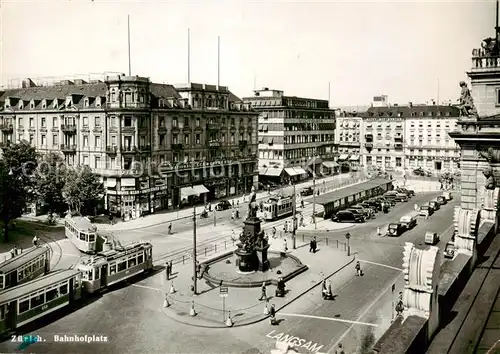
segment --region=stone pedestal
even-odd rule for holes
[[[244,225],[243,232],[247,232],[251,234],[254,239],[261,231],[261,223],[260,219],[256,218],[248,218],[244,221]]]
[[[238,244],[238,248],[235,252],[239,259],[238,260],[238,267],[239,271],[247,273],[247,272],[251,272],[255,271],[258,267],[258,261],[257,256],[255,251],[249,252],[246,251],[241,248],[242,244]]]
[[[268,250],[270,246],[271,245],[267,245],[263,247],[256,247],[256,251],[258,259],[258,270],[262,272],[266,271],[270,268],[270,264],[268,258]]]

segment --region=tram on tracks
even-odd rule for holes
[[[82,282],[85,292],[92,293],[136,275],[153,270],[152,245],[147,242],[138,242],[97,253],[97,255],[88,257],[80,261],[75,268],[82,272]]]
[[[35,320],[75,302],[81,298],[81,273],[76,270],[70,269],[68,270],[58,270],[29,282],[11,288],[0,293],[0,334],[4,335]]]
[[[24,250],[20,253],[0,264],[0,292],[4,290],[27,282],[41,275],[47,274],[50,270],[50,249],[47,247],[38,246],[40,247],[34,247]]]
[[[71,216],[68,214],[65,219],[65,236],[74,244],[76,248],[85,253],[95,253],[97,249],[96,248],[98,235],[97,234],[97,228],[91,222],[87,217],[75,216]]]
[[[268,221],[275,220],[284,216],[292,215],[293,211],[293,201],[292,196],[274,196],[269,198],[266,202],[263,203],[263,209],[264,219]]]

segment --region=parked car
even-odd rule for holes
[[[353,213],[353,212],[345,210],[343,210],[338,212],[332,217],[332,221],[342,223],[342,222],[355,223],[361,223],[365,221],[364,217],[362,215]]]
[[[350,208],[356,209],[360,209],[365,211],[366,214],[367,212],[368,217],[366,218],[370,218],[374,217],[375,213],[375,211],[371,207],[364,205],[363,205],[360,203],[359,203],[355,205]]]
[[[398,188],[395,190],[399,193],[403,193],[405,194],[410,198],[414,196],[415,196],[415,192],[416,191],[405,188],[400,188],[402,187]]]
[[[365,201],[358,204],[359,205],[366,209],[370,210],[373,214],[374,216],[376,212],[377,212],[376,207],[372,205],[366,201]]]
[[[360,206],[355,205],[348,208],[346,210],[359,213],[363,216],[364,216],[365,220],[368,219],[370,219],[372,215],[369,211],[365,209]]]
[[[300,191],[300,195],[303,196],[308,196],[313,195],[314,191],[312,187],[307,187],[305,188],[304,188]]]
[[[430,207],[434,209],[434,211],[439,210],[440,208],[440,204],[436,201],[438,200],[433,200],[429,202]]]
[[[231,208],[232,206],[230,202],[226,200],[222,200],[224,201],[220,201],[215,207],[215,210],[220,211],[226,210]]]
[[[417,167],[417,168],[413,170],[414,175],[425,176],[425,172],[422,167]]]
[[[439,196],[435,199],[437,200],[438,204],[443,205],[447,204],[447,201],[445,197],[443,196]]]
[[[449,241],[446,245],[445,249],[444,250],[444,257],[447,258],[453,258],[455,254],[455,246],[453,241]]]
[[[427,231],[425,235],[425,244],[435,245],[436,244],[440,241],[440,237],[439,236],[436,232],[428,231]]]
[[[431,216],[434,212],[434,208],[433,210],[428,203],[427,203],[420,206],[419,215],[422,216],[427,217]]]
[[[381,211],[381,202],[376,199],[370,199],[365,202],[371,206],[377,211]]]
[[[397,203],[395,201],[385,197],[377,197],[377,198],[379,201],[384,203],[387,204],[392,207],[393,206]]]
[[[397,223],[391,223],[388,225],[387,236],[389,236],[396,237],[401,235],[405,230],[405,229],[401,224]]]

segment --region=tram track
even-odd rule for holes
[[[62,248],[59,244],[57,240],[50,236],[45,235],[41,235],[37,237],[44,241],[47,246],[49,247],[50,253],[50,262],[52,262],[52,260],[55,254],[56,253],[54,249],[51,245],[51,243],[56,245],[59,251],[58,253],[58,257],[54,265],[51,265],[51,270],[56,268],[57,266],[60,262],[62,258],[63,253],[63,249]]]

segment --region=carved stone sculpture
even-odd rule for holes
[[[432,246],[428,250],[416,249],[413,243],[406,243],[403,252],[403,268],[405,283],[405,287],[403,293],[403,303],[404,309],[403,316],[418,316],[428,319],[427,338],[430,339],[439,326],[438,289],[440,274],[440,260],[438,247]]]
[[[486,149],[481,147],[478,151],[479,156],[483,158],[490,163],[500,163],[500,150],[490,147]]]
[[[256,194],[255,189],[256,188],[252,187],[248,205],[248,209],[247,218],[254,218],[257,216],[257,212],[259,207],[258,203],[256,201]]]
[[[497,40],[494,38],[488,37],[482,41],[481,46],[484,52],[485,57],[486,56],[498,56],[500,53],[499,46]]]
[[[489,166],[483,170],[483,174],[486,178],[485,188],[488,190],[494,190],[496,186],[495,183],[493,172],[492,168]]]
[[[463,253],[471,256],[475,255],[477,239],[476,239],[480,221],[478,209],[463,209],[460,207],[456,207],[454,215],[455,241],[455,246],[459,253]]]
[[[460,81],[461,93],[459,100],[459,102],[460,116],[471,117],[477,117],[477,112],[470,91],[467,86],[467,85],[464,81]]]

